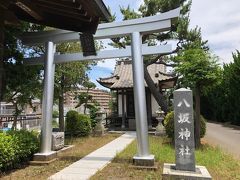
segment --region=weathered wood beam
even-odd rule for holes
[[[42,4],[38,6],[42,7],[41,8],[50,13],[55,12],[53,13],[58,15],[67,17],[79,20],[85,22],[91,22],[93,20],[92,17],[89,17],[84,15],[77,12],[73,9],[70,11],[66,11],[62,9],[54,8],[54,7]]]
[[[82,5],[81,4],[76,2],[74,4],[73,1],[69,2],[66,1],[59,3],[59,0],[50,0],[52,1],[46,0],[39,0],[35,2],[38,4],[40,4],[44,3],[49,5],[50,4],[55,6],[56,7],[64,8],[68,9],[72,9],[74,7],[77,9],[81,10],[82,9]]]
[[[0,7],[6,10],[7,8],[8,10],[8,6],[12,3],[10,0],[0,0]],[[1,9],[1,11],[2,11],[2,10]]]
[[[4,14],[4,24],[9,25],[13,25],[17,26],[20,25],[20,22],[13,12],[9,11],[5,11]]]
[[[44,2],[39,2],[35,3],[40,7],[43,8],[44,11],[53,12],[58,14],[62,16],[68,16],[72,18],[76,18],[81,20],[83,21],[90,22],[91,20],[91,16],[87,16],[88,14],[87,12],[79,7],[81,9],[73,8],[74,7],[59,6],[59,4],[54,5],[56,4],[54,3],[55,4],[48,3],[52,1],[42,1]]]
[[[37,6],[36,8],[35,6],[31,1],[27,0],[18,0],[15,4],[24,11],[28,14],[34,18],[39,21],[43,20],[43,19],[42,15],[39,14],[37,10]]]
[[[95,7],[92,7],[89,3],[89,1],[83,0],[79,0],[80,4],[82,4],[84,8],[87,12],[92,12],[91,16],[96,16],[96,12],[95,12],[91,10]]]

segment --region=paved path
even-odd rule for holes
[[[207,123],[207,132],[205,137],[204,139],[209,143],[218,146],[227,152],[232,154],[236,157],[240,159],[240,128],[232,126],[228,126],[223,124],[209,123]]]
[[[98,171],[104,168],[116,155],[116,153],[120,152],[136,138],[136,133],[134,132],[126,132],[126,133],[109,143],[93,152],[76,162],[64,169],[49,178],[49,180],[84,180],[88,179]]]

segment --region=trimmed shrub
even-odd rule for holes
[[[169,112],[166,116],[164,120],[164,124],[166,131],[166,133],[168,137],[173,139],[174,137],[174,111],[170,111],[172,112]],[[200,119],[200,136],[202,139],[205,135],[206,131],[206,121],[205,119],[201,114]]]
[[[66,131],[72,136],[76,133],[77,129],[77,128],[76,124],[77,126],[78,112],[76,111],[71,110],[67,112],[66,117]]]
[[[18,131],[7,131],[7,134],[11,135],[13,138],[14,142],[17,142],[18,147],[17,151],[17,155],[19,160],[19,162],[29,160],[35,152],[38,152],[40,144],[39,139],[36,133],[27,131],[25,130],[22,130]]]
[[[77,131],[80,136],[86,136],[90,134],[91,130],[91,118],[90,120],[89,116],[81,114],[79,114],[78,117],[77,127]]]
[[[16,160],[15,161],[16,149],[16,145],[14,141],[13,140],[12,136],[8,135],[5,133],[0,133],[0,169],[1,171],[6,169],[14,165]]]
[[[68,112],[66,116],[66,131],[72,136],[86,136],[90,134],[91,130],[91,121],[90,117],[86,115],[81,114],[77,113],[79,112],[73,111],[72,110]]]
[[[172,111],[170,112],[165,116],[164,121],[164,128],[165,126],[167,136],[171,138],[174,138],[174,112]]]
[[[0,171],[2,171],[18,167],[22,162],[25,162],[31,159],[34,153],[38,152],[39,148],[39,140],[37,136],[34,132],[30,132],[23,130],[19,130],[21,131],[8,131],[5,133],[0,133]]]

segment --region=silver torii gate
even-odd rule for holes
[[[149,153],[148,131],[145,92],[143,62],[143,56],[157,54],[172,52],[172,49],[170,45],[150,46],[142,45],[142,35],[147,34],[167,31],[170,30],[172,22],[176,20],[180,13],[180,8],[179,8],[154,16],[143,18],[110,23],[100,24],[94,37],[96,39],[104,39],[131,35],[132,42],[131,43],[131,48],[99,51],[96,56],[90,56],[84,57],[82,53],[64,54],[61,55],[55,54],[56,48],[55,44],[63,42],[68,42],[79,41],[79,33],[62,30],[49,31],[49,32],[26,33],[22,38],[24,45],[32,45],[45,44],[46,51],[44,56],[35,58],[27,58],[23,60],[26,65],[31,65],[44,64],[44,88],[42,106],[42,118],[43,120],[41,128],[41,146],[39,156],[46,156],[54,154],[51,150],[51,139],[52,127],[51,123],[52,117],[53,97],[54,87],[54,80],[55,64],[75,61],[90,60],[96,60],[127,57],[132,57],[133,82],[134,86],[134,97],[136,120],[137,142],[138,151],[136,156],[133,158],[137,165],[153,165],[154,161],[154,156]]]

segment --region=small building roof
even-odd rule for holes
[[[39,24],[45,25],[57,28],[79,32],[86,32],[94,34],[100,21],[109,21],[110,17],[110,14],[102,0],[49,0],[36,0],[32,1],[28,0],[17,0],[19,1],[11,0],[6,1],[0,1],[0,9],[4,9],[6,17],[5,21],[15,20],[14,16],[18,18],[18,19],[34,23]],[[9,15],[11,12],[11,16]]]
[[[118,89],[133,88],[133,84],[132,65],[132,61],[128,60],[124,60],[122,61],[118,61],[116,64],[114,72],[112,76],[105,78],[101,78],[97,80],[101,85],[110,89]],[[150,75],[152,79],[155,84],[160,86],[163,89],[171,88],[175,85],[177,78],[178,77],[162,75],[160,72],[166,73],[166,68],[163,64],[159,64],[155,63],[150,65],[147,68]],[[145,87],[147,87],[146,81],[145,83]]]

